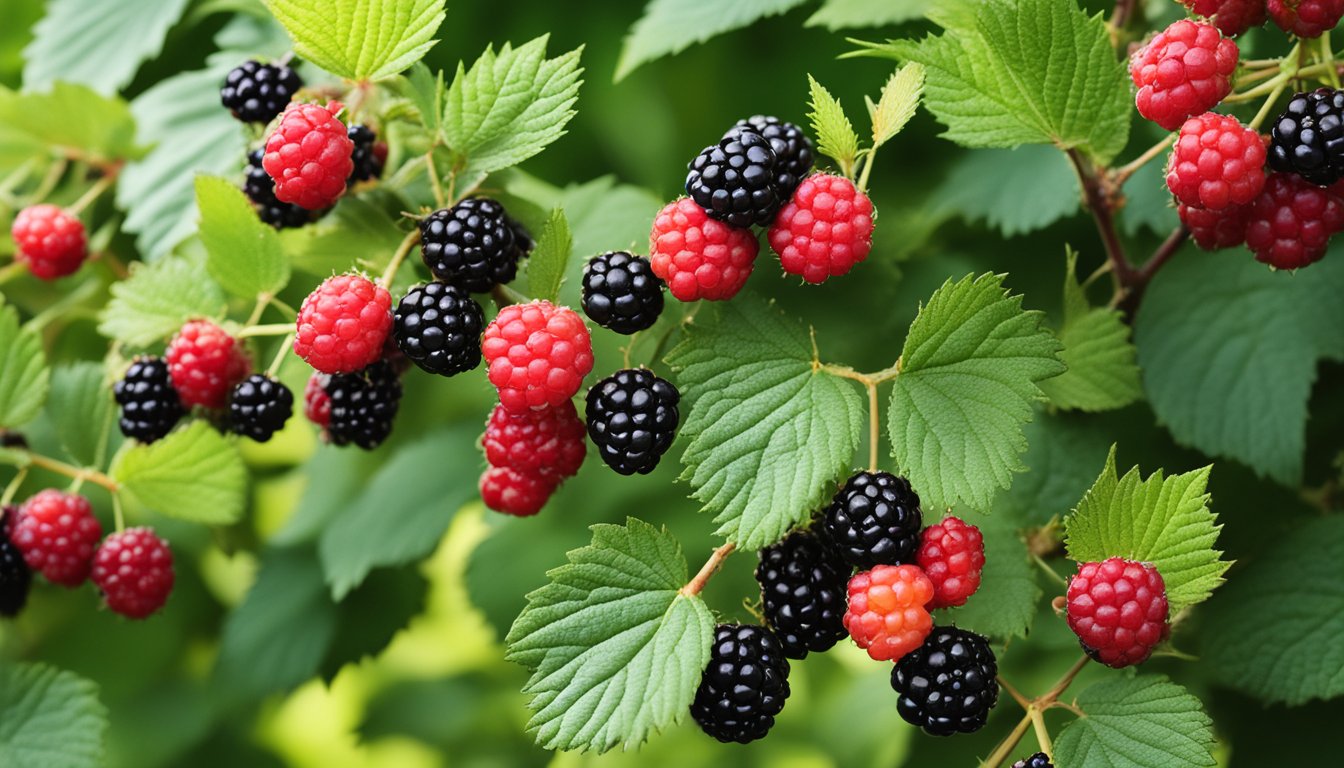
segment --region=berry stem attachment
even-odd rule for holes
[[[271,297],[269,293],[262,293],[258,294],[254,307],[245,324],[247,326],[252,326],[258,323]]]
[[[78,216],[82,211],[115,183],[117,173],[113,171],[105,174],[96,182],[74,203],[65,210],[73,216]]]
[[[406,256],[420,239],[420,234],[418,226],[405,236],[391,258],[384,272],[377,282],[382,288],[389,288]]]
[[[878,146],[873,146],[868,150],[864,160],[864,167],[857,181],[857,186],[860,191],[866,193],[870,175],[877,151]]]
[[[89,481],[102,487],[114,494],[118,492],[119,487],[115,480],[103,473],[95,470],[82,468],[36,453],[28,452],[29,465],[69,477]]]
[[[1253,130],[1257,130],[1270,115],[1275,104],[1288,85],[1288,81],[1284,80],[1272,91],[1248,126]]]
[[[1092,214],[1103,244],[1108,260],[1112,265],[1112,272],[1118,290],[1132,283],[1136,277],[1136,271],[1127,258],[1118,236],[1112,214],[1112,202],[1109,196],[1103,189],[1103,183],[1093,164],[1076,149],[1070,148],[1066,153],[1074,168],[1082,188],[1086,205]]]
[[[728,542],[715,549],[709,558],[691,580],[679,591],[679,595],[694,596],[699,594],[712,576],[721,566],[723,561],[735,550],[736,546],[735,542]]]
[[[1039,554],[1032,553],[1033,560],[1040,568],[1044,572],[1054,581],[1060,584],[1067,589],[1068,585],[1068,581],[1051,567]]]
[[[282,336],[295,331],[295,326],[293,322],[287,323],[265,324],[248,326],[239,331],[236,335],[237,338],[245,338],[271,336]]]

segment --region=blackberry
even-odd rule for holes
[[[530,249],[531,239],[520,245],[518,237],[520,226],[508,217],[502,205],[489,198],[468,198],[447,209],[438,210],[420,222],[422,260],[437,279],[473,292],[487,292],[497,284],[508,283],[516,277],[518,261],[525,253],[523,245]]]
[[[1013,764],[1012,768],[1054,768],[1048,756],[1042,752],[1038,752],[1025,759],[1018,761]]]
[[[851,570],[815,531],[796,531],[782,541],[760,551],[755,576],[760,585],[765,618],[779,640],[786,657],[796,659],[804,659],[810,651],[826,651],[848,634],[842,620],[847,607],[846,594]]]
[[[26,603],[32,579],[32,574],[19,549],[9,538],[9,525],[17,515],[17,507],[6,506],[0,509],[0,617],[14,617],[20,612]]]
[[[289,388],[277,380],[263,374],[252,374],[234,387],[230,395],[229,408],[229,428],[234,432],[260,442],[266,442],[282,428],[293,412],[294,397]]]
[[[744,228],[755,224],[768,225],[785,200],[776,185],[777,159],[769,141],[757,133],[742,131],[725,137],[717,144],[705,148],[689,165],[685,187],[690,198],[710,216],[731,226]]]
[[[680,396],[674,385],[645,369],[628,369],[619,371],[594,385],[588,392],[586,413],[588,433],[604,462],[621,475],[646,474],[652,471],[672,443],[679,420],[678,404]]]
[[[933,735],[947,736],[957,732],[970,733],[982,728],[998,699],[997,666],[995,657],[986,638],[971,632],[953,627],[936,627],[920,647],[902,658],[892,671],[891,685],[899,695],[897,707],[901,718]]]
[[[362,124],[349,125],[347,133],[354,145],[352,155],[353,169],[346,183],[352,187],[355,183],[381,177],[383,170],[386,153],[386,147],[379,148],[376,141],[376,135],[373,130]]]
[[[382,443],[390,434],[402,393],[401,383],[391,365],[384,361],[378,361],[357,373],[332,375],[324,388],[330,399],[330,414],[327,430],[329,438],[337,445],[354,444],[366,450],[372,450]]]
[[[266,123],[282,112],[293,96],[303,85],[302,80],[293,69],[285,65],[267,65],[250,59],[229,72],[220,92],[221,103],[240,121],[254,123]]]
[[[879,564],[895,565],[914,563],[920,540],[922,517],[919,499],[907,480],[884,472],[859,472],[850,478],[833,499],[825,513],[824,529],[844,560],[860,569],[867,569]]]
[[[768,629],[760,626],[736,624],[721,624],[716,627],[710,660],[691,705],[691,714],[704,732],[722,742],[747,743],[765,736],[774,724],[774,718],[782,709],[790,691],[787,678],[790,668],[778,640]]]
[[[1278,117],[1272,127],[1268,161],[1271,168],[1280,172],[1293,173],[1318,186],[1327,186],[1344,177],[1344,90],[1321,88],[1309,93],[1300,93],[1294,96],[1283,113]]]
[[[322,215],[325,211],[310,211],[294,204],[282,202],[276,197],[274,181],[266,172],[262,166],[263,150],[258,149],[249,153],[243,191],[252,202],[261,220],[277,229],[298,228],[310,223]]]
[[[141,356],[135,359],[123,378],[114,385],[114,397],[121,410],[119,425],[123,434],[144,443],[152,443],[168,434],[185,413],[179,395],[172,385],[168,364],[161,357]]]
[[[622,334],[631,334],[651,327],[657,320],[664,306],[663,283],[653,274],[650,262],[646,259],[620,250],[597,255],[586,264],[583,279],[582,306],[588,317],[601,326]]]
[[[777,158],[775,181],[779,196],[783,200],[789,199],[798,185],[810,172],[814,159],[812,143],[798,126],[773,116],[756,115],[737,122],[723,137],[730,138],[743,131],[756,132],[768,141]]]
[[[464,289],[438,282],[431,282],[411,289],[400,301],[394,313],[394,335],[397,345],[407,357],[428,372],[448,376],[474,369],[481,362],[481,336],[484,325],[483,309]]]

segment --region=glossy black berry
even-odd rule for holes
[[[1312,92],[1296,94],[1272,126],[1268,162],[1275,171],[1294,173],[1319,186],[1329,186],[1344,176],[1344,90],[1321,88]]]
[[[362,124],[350,125],[347,131],[348,137],[353,143],[352,161],[353,169],[347,181],[349,185],[364,181],[381,177],[387,148],[378,148],[375,131]]]
[[[721,624],[716,627],[710,660],[691,706],[692,717],[704,732],[722,742],[747,743],[765,736],[773,725],[775,716],[781,711],[789,694],[788,676],[790,667],[775,636],[767,628],[751,625]]]
[[[9,529],[17,515],[17,507],[6,506],[0,509],[0,617],[14,617],[20,612],[26,603],[32,579],[32,574],[17,546],[9,539]]]
[[[769,224],[784,201],[776,185],[777,159],[769,141],[755,132],[739,131],[706,148],[690,163],[685,188],[691,199],[711,216],[735,227]]]
[[[511,282],[516,275],[519,260],[530,248],[532,240],[520,244],[519,225],[508,217],[502,205],[489,198],[468,198],[447,209],[438,210],[420,222],[422,259],[437,279],[473,292],[487,292],[496,285]]]
[[[257,149],[249,154],[243,190],[245,194],[252,202],[261,220],[277,229],[301,227],[319,218],[327,210],[311,211],[294,204],[282,202],[275,195],[274,181],[266,172],[262,165],[263,150]]]
[[[892,671],[891,685],[899,695],[897,709],[903,719],[933,735],[947,736],[956,733],[971,733],[983,727],[998,698],[997,666],[995,657],[985,637],[954,627],[936,627],[918,649],[901,658]]]
[[[1048,756],[1042,752],[1038,752],[1028,757],[1014,763],[1012,768],[1054,768],[1054,767]]]
[[[815,531],[796,531],[779,543],[761,550],[755,575],[760,586],[765,619],[779,640],[786,657],[804,659],[809,651],[826,651],[848,634],[843,624],[847,603],[847,586],[852,570]]]
[[[631,334],[651,327],[657,320],[664,306],[663,282],[654,275],[649,260],[621,251],[602,253],[590,260],[585,267],[582,288],[582,306],[588,317],[601,326],[622,334]]]
[[[798,126],[771,116],[756,115],[739,121],[723,136],[729,138],[743,131],[756,132],[768,141],[777,158],[775,180],[781,200],[789,199],[798,185],[811,171],[814,160],[812,143]]]
[[[252,374],[235,386],[230,394],[229,405],[229,426],[232,431],[258,442],[267,442],[274,433],[280,430],[293,413],[294,397],[289,388],[277,380],[263,374]]]
[[[173,388],[167,363],[160,357],[142,356],[135,359],[123,378],[114,385],[114,399],[121,408],[119,425],[123,434],[144,443],[151,443],[167,435],[185,413],[177,391]]]
[[[390,434],[399,406],[402,390],[400,379],[391,365],[384,361],[379,361],[357,373],[332,375],[326,384],[325,390],[330,400],[330,415],[326,430],[330,440],[337,445],[354,444],[363,449],[372,450],[382,443]]]
[[[622,475],[647,474],[654,469],[673,441],[679,420],[678,404],[680,396],[675,386],[646,369],[629,369],[619,371],[594,385],[588,392],[586,413],[588,433],[604,462]]]
[[[866,569],[879,564],[895,565],[912,563],[919,545],[922,520],[919,499],[907,480],[884,472],[859,472],[850,478],[835,496],[824,514],[824,529],[836,549],[845,560],[859,569]]]
[[[266,123],[282,112],[303,83],[295,71],[288,66],[263,64],[254,60],[249,60],[229,72],[220,91],[221,102],[239,121],[255,123]]]
[[[411,289],[400,301],[394,313],[394,337],[403,354],[421,368],[431,373],[450,376],[476,368],[481,360],[481,336],[484,325],[483,309],[464,289],[437,282],[431,282]]]

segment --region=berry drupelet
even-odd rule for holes
[[[329,400],[327,435],[335,445],[354,444],[366,450],[374,449],[389,437],[399,406],[402,390],[400,380],[390,364],[381,360],[356,373],[331,375],[324,388]]]
[[[867,568],[880,564],[894,565],[914,562],[916,550],[919,546],[922,517],[919,498],[907,480],[884,472],[865,472],[853,475],[835,496],[825,512],[824,529],[842,557],[857,568]]]
[[[685,186],[686,192],[708,215],[734,227],[744,228],[753,225],[765,225],[771,221],[784,200],[776,181],[778,159],[768,140],[753,131],[738,131],[729,135],[716,144],[705,148],[690,164]]]
[[[239,121],[253,123],[266,123],[282,112],[295,94],[304,84],[294,69],[282,64],[264,64],[255,60],[249,60],[229,72],[220,91],[221,102]]]
[[[780,198],[785,199],[792,195],[799,182],[810,172],[814,159],[812,143],[799,126],[772,116],[756,115],[739,121],[722,138],[729,139],[744,131],[754,132],[767,140],[776,156],[775,184]]]
[[[945,736],[957,733],[972,733],[983,727],[998,698],[997,663],[987,639],[974,633],[953,627],[938,627],[933,630],[921,646],[901,659],[892,671],[891,685],[899,695],[897,710],[903,719],[933,735]]]
[[[263,374],[252,374],[233,388],[230,398],[229,407],[230,411],[229,426],[232,431],[258,442],[266,442],[282,428],[293,412],[294,398],[289,388],[279,381]]]
[[[482,308],[464,289],[438,282],[431,282],[411,289],[399,302],[394,313],[393,333],[398,347],[404,355],[425,371],[449,377],[475,368],[481,363],[481,337],[485,321]]]
[[[509,218],[502,204],[488,198],[474,197],[462,200],[450,208],[437,211],[420,221],[422,260],[438,280],[474,292],[488,292],[496,285],[510,282],[516,277],[519,259],[530,250],[531,240],[520,244],[520,225]]]
[[[737,624],[721,624],[716,627],[709,664],[705,670],[691,706],[692,717],[705,733],[725,743],[747,743],[765,736],[773,725],[775,716],[781,711],[790,692],[787,678],[790,667],[775,636],[765,627]]]
[[[653,272],[650,262],[646,259],[623,251],[614,251],[597,255],[586,264],[582,284],[582,306],[588,317],[600,326],[621,334],[631,334],[649,328],[656,322],[664,307],[663,284]]]
[[[1297,93],[1272,125],[1268,160],[1270,167],[1279,172],[1297,174],[1310,183],[1320,186],[1329,186],[1344,176],[1344,90],[1321,88],[1308,93]]]
[[[779,543],[761,550],[755,576],[760,585],[764,617],[779,641],[787,658],[804,659],[809,651],[826,651],[848,634],[842,621],[846,608],[846,594],[851,568],[838,558],[819,533],[811,530],[795,531]]]
[[[168,364],[161,357],[141,356],[135,359],[122,379],[114,385],[114,399],[121,408],[119,427],[124,435],[144,443],[151,443],[167,435],[185,413],[178,393],[173,387]]]
[[[604,462],[622,475],[647,474],[654,469],[673,441],[679,420],[678,404],[681,397],[675,386],[646,369],[630,369],[619,371],[594,385],[587,394],[587,417],[588,433]]]

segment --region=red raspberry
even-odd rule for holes
[[[1239,35],[1252,27],[1262,25],[1266,19],[1266,0],[1179,0],[1193,13],[1207,18],[1225,35],[1231,37]]]
[[[165,604],[174,584],[173,557],[167,543],[156,535],[149,527],[129,528],[108,536],[94,555],[92,579],[101,591],[107,606],[114,612],[133,619],[143,619],[154,613]]]
[[[932,630],[932,619],[926,607],[935,594],[934,585],[921,569],[912,565],[878,565],[871,570],[858,573],[848,582],[848,607],[843,618],[843,624],[859,647],[864,648],[873,659],[881,661],[894,661],[919,647]]]
[[[102,527],[93,514],[90,503],[84,497],[47,488],[28,499],[21,508],[17,519],[11,523],[11,541],[20,551],[29,567],[40,572],[51,582],[69,587],[78,586],[88,577],[95,548],[102,535]]]
[[[326,387],[330,377],[326,374],[315,372],[310,377],[306,385],[304,395],[304,414],[312,423],[325,429],[330,424],[331,406],[331,398],[327,392]]]
[[[1168,130],[1176,130],[1188,117],[1206,112],[1224,98],[1231,90],[1230,76],[1238,65],[1239,51],[1235,43],[1223,37],[1214,26],[1183,19],[1173,23],[1132,56],[1130,64],[1132,80],[1139,89],[1136,98],[1137,108],[1141,115]]]
[[[949,516],[937,524],[927,527],[922,533],[920,546],[917,552],[917,562],[934,586],[934,595],[928,607],[932,609],[960,606],[979,588],[985,558],[982,534],[976,526],[968,524],[958,518]]]
[[[85,230],[78,218],[53,205],[39,204],[22,209],[12,223],[11,233],[18,249],[16,261],[25,262],[32,275],[43,280],[51,280],[72,274],[78,270],[88,255]]]
[[[1220,211],[1210,211],[1180,203],[1177,209],[1180,220],[1190,230],[1192,238],[1199,248],[1210,251],[1233,247],[1244,243],[1248,217],[1252,206],[1230,206]]]
[[[1168,188],[1180,202],[1213,211],[1252,202],[1264,187],[1266,151],[1263,139],[1253,130],[1245,127],[1234,117],[1209,113],[1188,119],[1182,126],[1170,158],[1166,180]]]
[[[314,104],[291,103],[280,117],[279,123],[267,139],[262,164],[265,171],[275,182],[275,197],[282,202],[294,204],[309,210],[317,210],[333,205],[345,191],[347,179],[353,170],[352,156],[354,144],[347,134],[347,129],[335,116],[342,106],[334,101],[326,107]]]
[[[480,478],[480,490],[483,501],[490,509],[503,513],[521,517],[535,515],[544,506],[555,489],[554,483],[547,478],[518,472],[508,467],[491,467]]]
[[[1267,179],[1264,190],[1251,206],[1248,215],[1245,239],[1258,260],[1279,269],[1296,269],[1315,262],[1324,256],[1331,236],[1344,228],[1344,204],[1327,190],[1315,186],[1293,174],[1273,173]]]
[[[482,344],[483,355],[488,365],[488,379],[498,389],[501,406],[510,413],[522,413],[530,409],[559,406],[571,399],[581,387],[583,378],[592,370],[594,360],[588,328],[578,314],[566,307],[558,307],[543,299],[531,302],[504,307],[486,328]]]
[[[1109,667],[1120,668],[1137,664],[1147,659],[1156,645],[1166,637],[1169,606],[1162,577],[1153,565],[1113,557],[1098,563],[1080,563],[1078,573],[1070,579],[1067,594],[1067,624],[1079,638],[1084,650],[1091,658]]]
[[[207,319],[187,322],[170,342],[165,356],[168,363],[173,387],[186,407],[197,405],[213,409],[225,407],[229,391],[250,372],[250,361],[237,341],[221,328]]]
[[[577,473],[584,459],[586,451],[586,427],[578,415],[573,402],[568,400],[555,407],[514,414],[499,406],[494,409],[485,429],[483,440],[487,461],[494,467],[508,467],[522,474],[543,477],[558,482]]]
[[[780,258],[785,273],[802,276],[805,281],[816,284],[823,282],[829,277],[846,274],[855,264],[864,260],[871,249],[874,211],[871,200],[848,179],[840,176],[819,173],[802,180],[790,200],[779,211],[768,233],[768,242]]]
[[[393,323],[391,296],[387,290],[360,275],[347,274],[330,277],[322,283],[304,300],[296,320],[297,331],[293,346],[295,352],[318,371],[331,374],[350,373],[363,369],[379,359]]]
[[[650,258],[653,272],[666,283],[672,295],[679,300],[687,302],[699,299],[716,300],[730,299],[740,291],[752,271],[759,247],[756,237],[749,229],[735,228],[709,217],[704,210],[688,198],[681,198],[668,204],[657,214],[651,231]]]
[[[1267,5],[1268,14],[1281,29],[1300,38],[1315,38],[1334,28],[1344,14],[1344,0],[1268,0]]]

